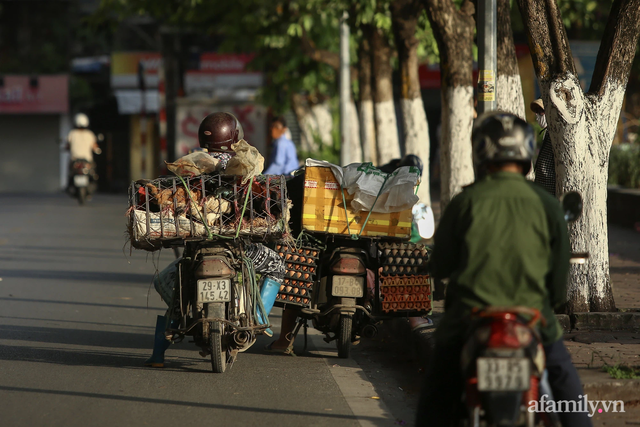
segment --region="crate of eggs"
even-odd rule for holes
[[[284,280],[276,299],[275,305],[281,307],[286,304],[290,304],[307,308],[310,304],[312,288],[317,272],[317,262],[319,251],[317,248],[309,247],[303,247],[299,248],[283,245],[277,245],[276,250],[286,263],[286,271]]]
[[[426,273],[426,266],[429,255],[427,247],[421,244],[383,242],[378,245],[381,266],[380,281],[381,309],[387,313],[400,312],[404,314],[408,312],[418,312],[422,313],[431,311],[431,279]]]

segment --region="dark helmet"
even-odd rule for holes
[[[227,152],[231,152],[231,144],[235,143],[244,138],[244,134],[242,126],[237,118],[233,114],[225,112],[218,112],[209,115],[204,118],[201,123],[198,130],[198,139],[200,146],[210,151]]]
[[[524,168],[523,173],[528,173],[534,151],[535,138],[533,128],[526,122],[513,114],[499,111],[491,111],[480,116],[475,120],[472,131],[473,157],[476,169],[480,170],[488,163],[513,162],[522,164]]]
[[[423,169],[423,163],[421,159],[417,156],[412,154],[406,154],[400,161],[398,165],[398,167],[406,166],[410,166],[415,167],[419,169],[420,175],[422,175]]]

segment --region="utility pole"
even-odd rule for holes
[[[478,42],[478,70],[477,111],[478,115],[488,111],[495,110],[496,106],[497,55],[497,4],[496,0],[478,0],[478,20],[477,24]]]
[[[349,112],[348,105],[350,98],[350,56],[349,47],[350,31],[348,23],[348,13],[344,10],[340,23],[340,129],[341,139],[340,158],[341,166],[345,166],[353,161],[350,151],[349,128]]]
[[[148,164],[150,163],[147,154],[147,128],[146,105],[146,92],[145,71],[143,62],[141,59],[138,64],[138,85],[141,95],[141,107],[139,123],[140,133],[141,159],[141,178],[148,178]]]

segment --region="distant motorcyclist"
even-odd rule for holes
[[[570,250],[567,227],[560,204],[540,186],[526,181],[525,174],[529,171],[534,147],[534,135],[532,127],[514,115],[501,112],[490,112],[478,117],[474,124],[472,135],[474,163],[478,180],[451,201],[441,217],[430,262],[430,271],[435,280],[449,278],[445,307],[445,315],[434,335],[436,343],[431,365],[419,403],[416,426],[450,426],[460,411],[459,405],[463,390],[460,356],[471,321],[471,309],[492,306],[525,306],[540,310],[547,322],[540,330],[545,352],[550,384],[554,399],[577,402],[583,393],[579,378],[562,340],[562,330],[553,310],[565,302]],[[559,413],[563,426],[591,426],[587,413]]]
[[[86,160],[94,164],[93,154],[100,154],[101,150],[97,142],[97,137],[89,128],[89,119],[84,113],[75,114],[74,122],[75,128],[70,131],[67,137],[67,148],[70,153],[70,159],[72,162],[76,160]]]

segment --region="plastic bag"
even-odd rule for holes
[[[178,258],[173,261],[158,274],[154,277],[153,281],[154,287],[165,303],[170,306],[173,296],[174,290],[178,283],[178,265],[182,258]]]
[[[236,152],[236,155],[231,158],[228,162],[225,170],[225,174],[234,175],[242,175],[243,177],[242,184],[244,184],[252,178],[261,174],[264,168],[264,158],[255,147],[251,146],[245,140],[241,140],[231,145],[232,150]]]
[[[370,163],[353,163],[342,168],[324,161],[319,161],[307,158],[306,165],[313,166],[330,167],[334,175],[345,191],[352,195],[351,208],[355,211],[369,211],[383,213],[400,212],[411,208],[420,199],[415,193],[415,187],[419,181],[420,171],[415,167],[404,166],[388,174],[376,168]]]
[[[217,170],[220,162],[219,160],[204,152],[195,152],[180,158],[173,163],[166,162],[168,170],[179,176],[187,176],[192,177],[213,172]]]

